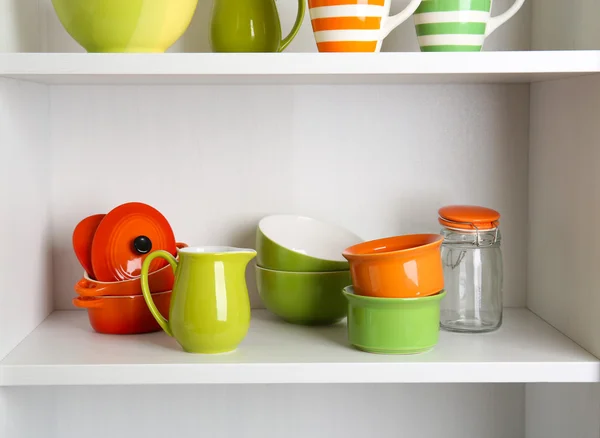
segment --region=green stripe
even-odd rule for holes
[[[461,11],[481,11],[490,12],[491,6],[491,0],[423,0],[415,14],[423,13],[436,12]]]
[[[418,36],[454,34],[485,35],[486,23],[432,23],[430,24],[424,24],[416,25],[416,31]]]
[[[477,52],[481,51],[482,46],[477,46],[455,45],[438,45],[436,46],[421,46],[421,51],[424,52]]]

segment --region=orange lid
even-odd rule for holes
[[[104,214],[97,214],[88,217],[79,222],[75,228],[72,237],[73,247],[76,255],[85,272],[93,278],[95,278],[93,271],[91,252],[91,249],[94,235],[100,223],[105,216]]]
[[[93,270],[97,280],[106,282],[128,280],[140,275],[142,263],[146,256],[152,251],[160,249],[165,250],[175,256],[177,251],[174,234],[167,220],[159,211],[148,205],[141,203],[134,202],[121,205],[109,212],[100,223],[93,238],[91,253]],[[165,266],[167,262],[157,259],[150,264],[149,272],[153,272]]]
[[[452,205],[440,208],[438,212],[439,218],[439,223],[445,227],[457,229],[476,230],[476,229],[483,230],[496,229],[499,225],[500,214],[495,210],[486,207],[465,205]]]

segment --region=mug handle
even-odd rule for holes
[[[304,17],[306,8],[305,3],[306,0],[298,0],[298,10],[296,20],[290,32],[281,42],[279,47],[277,51],[282,52],[291,42],[297,34],[303,22]]]
[[[420,5],[422,0],[412,0],[405,9],[399,13],[393,16],[388,17],[385,22],[382,28],[382,33],[380,39],[381,40],[388,36],[390,32],[409,18],[410,18]]]
[[[163,317],[153,301],[150,289],[149,288],[148,279],[150,263],[156,258],[162,258],[168,261],[172,268],[175,274],[178,264],[177,260],[169,252],[162,250],[157,250],[147,256],[143,263],[141,271],[141,286],[144,298],[151,313],[161,327],[169,336],[173,337],[173,335],[167,319]]]
[[[486,30],[485,37],[487,37],[502,25],[516,14],[524,4],[525,0],[516,0],[514,4],[504,13],[498,16],[490,18]]]

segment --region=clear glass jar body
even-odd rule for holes
[[[441,250],[446,296],[441,303],[440,323],[442,328],[450,331],[479,333],[493,331],[501,326],[503,305],[502,301],[503,265],[500,245],[501,239],[499,230],[495,229],[476,232],[475,231],[444,228],[440,231],[444,238]]]

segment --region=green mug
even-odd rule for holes
[[[444,52],[481,51],[485,40],[488,36],[511,18],[521,9],[525,0],[516,0],[506,12],[495,17],[491,17],[492,0],[423,0],[413,16],[420,49],[424,52]]]
[[[168,251],[158,250],[148,255],[144,261],[141,272],[141,284],[144,298],[153,316],[167,334],[175,338],[186,352],[210,354],[234,351],[245,337],[249,328],[251,312],[245,276],[247,264],[257,255],[255,250],[230,247],[187,247],[179,250],[179,262]],[[166,259],[174,270],[175,280],[173,288],[168,320],[164,318],[153,302],[148,283],[149,266],[152,260],[159,257]]]

